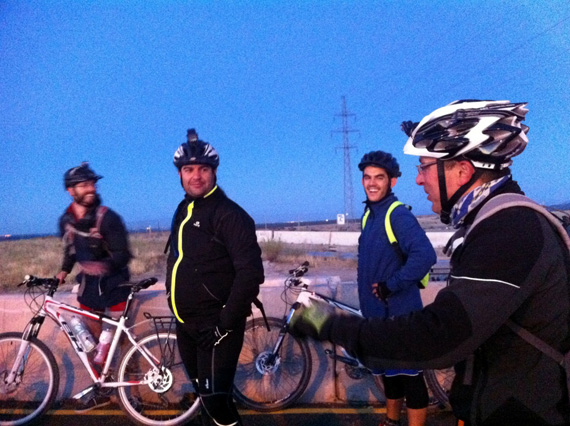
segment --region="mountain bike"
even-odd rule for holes
[[[77,400],[95,391],[107,394],[117,391],[120,408],[135,424],[172,426],[182,424],[195,417],[200,410],[200,401],[187,375],[178,351],[175,324],[172,317],[153,316],[145,312],[145,316],[154,329],[138,337],[125,325],[135,294],[157,283],[157,278],[146,279],[134,284],[128,284],[131,288],[124,310],[119,319],[81,309],[55,300],[54,296],[59,284],[57,279],[27,276],[20,285],[26,285],[25,299],[33,314],[23,333],[11,332],[0,334],[0,425],[23,425],[36,421],[50,409],[57,396],[59,384],[59,369],[52,351],[37,337],[46,317],[51,318],[64,333],[92,380],[92,384],[72,397]],[[77,319],[96,321],[115,330],[107,356],[101,368],[94,363],[92,353],[88,353],[79,333],[71,325],[73,316]],[[112,368],[116,364],[114,355],[124,334],[127,348],[116,369]]]
[[[270,411],[279,410],[290,406],[298,400],[308,385],[312,369],[312,359],[308,342],[289,333],[289,324],[294,313],[301,305],[304,297],[327,303],[334,307],[355,315],[362,315],[360,310],[321,294],[308,290],[310,282],[303,278],[310,265],[306,262],[295,269],[289,271],[289,276],[285,279],[282,299],[290,309],[284,318],[267,318],[267,323],[257,318],[248,320],[245,332],[244,341],[234,382],[234,398],[245,407],[260,411]],[[430,404],[450,408],[448,395],[455,372],[451,368],[444,370],[424,370],[423,374],[430,394]],[[354,379],[360,379],[373,373],[356,358],[352,356],[343,348],[339,347],[340,354],[328,349],[324,352],[331,358],[344,364],[347,374]],[[381,375],[373,375],[375,384],[383,394],[384,391]]]

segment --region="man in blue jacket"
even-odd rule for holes
[[[419,290],[420,282],[436,261],[435,251],[415,217],[406,206],[399,202],[392,190],[401,174],[397,161],[391,154],[380,151],[373,151],[363,156],[358,168],[363,172],[362,183],[367,197],[365,211],[362,222],[362,231],[359,242],[358,283],[360,306],[365,317],[391,318],[419,310],[423,307]],[[383,426],[399,425],[400,414],[405,397],[408,415],[408,424],[412,426],[423,426],[425,422],[428,402],[428,395],[422,372],[418,370],[389,369],[379,371],[383,376],[386,398],[387,414]],[[393,246],[390,241],[386,224],[390,224],[397,241]]]

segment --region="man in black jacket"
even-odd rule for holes
[[[452,224],[458,231],[455,241],[448,287],[440,291],[433,303],[410,315],[389,320],[340,317],[316,305],[304,310],[294,320],[294,330],[321,339],[330,340],[357,354],[369,366],[408,368],[443,368],[455,365],[457,375],[451,391],[450,400],[457,417],[468,426],[570,425],[570,412],[564,369],[551,358],[525,341],[505,324],[510,319],[563,354],[570,349],[570,299],[568,247],[545,215],[530,208],[515,206],[498,211],[471,228],[479,211],[500,194],[521,194],[521,190],[510,174],[511,158],[521,153],[527,144],[528,127],[522,124],[526,113],[525,104],[506,101],[456,101],[431,113],[418,123],[406,122],[403,127],[409,138],[403,152],[419,157],[417,184],[422,186],[443,222]]]
[[[205,424],[210,424],[210,418],[218,425],[242,425],[241,420],[232,399],[233,380],[242,345],[246,318],[264,280],[261,251],[257,241],[254,222],[242,208],[226,196],[216,183],[216,173],[220,157],[211,145],[199,139],[193,128],[188,133],[188,142],[181,145],[174,155],[174,164],[178,168],[180,180],[186,194],[184,199],[179,205],[173,218],[170,248],[167,264],[167,293],[169,305],[177,319],[177,334],[180,353],[190,377],[202,399],[202,419]]]
[[[64,184],[73,201],[59,220],[59,230],[64,242],[64,253],[61,271],[56,276],[62,283],[77,262],[80,270],[76,280],[80,283],[78,300],[82,308],[97,311],[105,311],[122,312],[129,292],[129,288],[119,288],[118,286],[129,279],[128,264],[131,258],[127,231],[120,216],[112,210],[102,205],[95,183],[103,177],[94,172],[86,162],[69,170],[64,174]]]
[[[103,177],[96,174],[86,162],[81,165],[70,169],[64,174],[64,185],[73,200],[59,220],[59,231],[64,243],[64,252],[61,270],[56,276],[62,284],[76,263],[80,268],[76,279],[79,284],[78,301],[83,309],[94,311],[105,312],[110,315],[118,315],[123,311],[129,292],[129,288],[119,286],[130,279],[128,264],[132,256],[129,249],[128,234],[121,218],[117,213],[103,205],[97,192],[96,182]],[[109,397],[93,392],[80,401],[75,411],[84,412],[110,403]],[[94,360],[103,363],[108,346],[98,345],[98,356]],[[90,326],[92,332],[99,336],[99,327]],[[107,334],[111,336],[112,330],[106,329]]]

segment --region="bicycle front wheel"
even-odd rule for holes
[[[308,384],[311,375],[312,363],[310,350],[307,342],[293,336],[289,333],[285,334],[284,339],[276,357],[271,356],[279,336],[283,321],[276,318],[268,318],[271,331],[267,330],[263,320],[249,320],[246,326],[243,345],[240,355],[234,383],[234,396],[237,401],[247,407],[259,411],[270,411],[282,409],[292,404],[302,395]]]
[[[59,371],[54,356],[47,346],[38,340],[24,341],[21,333],[13,332],[0,334],[0,426],[12,426],[28,424],[40,417],[50,408],[57,395],[59,384]],[[18,365],[14,365],[23,342],[27,344],[23,358]],[[17,371],[16,377],[12,381],[9,376],[11,371]]]
[[[153,332],[138,340],[138,347],[131,346],[121,361],[118,376],[119,382],[129,382],[133,385],[119,387],[118,392],[120,405],[124,412],[136,423],[141,425],[166,426],[171,426],[183,424],[198,415],[200,406],[200,400],[197,393],[187,375],[178,350],[176,334],[164,332],[157,333]],[[144,380],[145,384],[133,384]],[[151,359],[152,363],[147,358]]]

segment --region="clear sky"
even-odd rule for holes
[[[129,227],[166,226],[183,193],[171,157],[191,126],[197,128],[200,138],[212,143],[221,156],[217,180],[228,195],[244,207],[257,222],[333,219],[344,207],[342,134],[333,132],[342,128],[341,99],[345,95],[352,129],[360,131],[350,134],[355,214],[360,217],[364,197],[357,165],[363,153],[380,149],[394,153],[400,161],[403,174],[394,191],[419,214],[432,213],[423,190],[415,185],[415,157],[404,157],[402,150],[406,137],[400,130],[402,120],[418,121],[433,110],[459,98],[500,99],[528,102],[529,146],[515,161],[513,172],[527,194],[542,203],[553,204],[570,201],[569,143],[570,125],[570,2],[565,0],[397,1],[48,1],[0,0],[0,234],[52,233],[70,198],[63,188],[62,173],[86,159],[103,178],[98,186],[104,203],[121,214]]]

